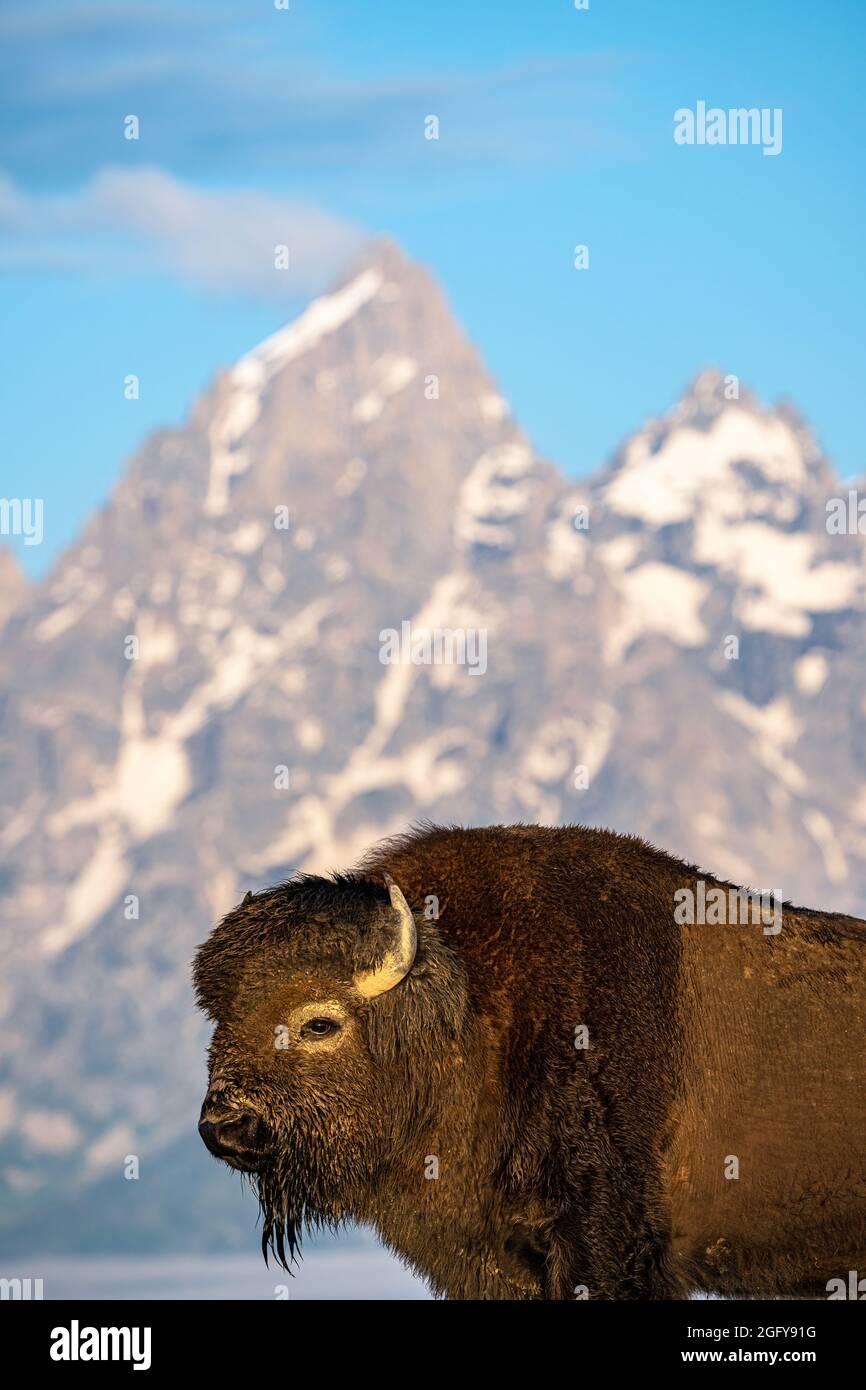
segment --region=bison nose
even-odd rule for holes
[[[238,1168],[251,1171],[261,1168],[270,1151],[270,1134],[262,1120],[256,1115],[246,1112],[218,1110],[205,1102],[198,1127],[201,1138],[211,1153]]]

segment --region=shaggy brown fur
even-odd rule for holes
[[[438,1291],[453,1298],[678,1298],[700,1289],[728,1295],[826,1296],[826,1281],[866,1267],[866,922],[784,905],[781,932],[767,935],[760,923],[678,926],[674,916],[677,889],[721,883],[639,840],[601,830],[512,826],[469,830],[427,827],[373,849],[355,874],[334,879],[301,878],[252,897],[225,919],[198,953],[195,974],[199,1000],[215,1020],[208,1105],[255,1116],[263,1151],[256,1178],[265,1215],[265,1240],[281,1251],[305,1223],[353,1221],[369,1224]],[[413,907],[419,935],[415,965],[400,985],[370,1001],[358,996],[351,978],[379,961],[390,938],[392,911],[382,881],[387,870]],[[345,1019],[337,1043],[272,1045],[276,1026],[317,1000]]]

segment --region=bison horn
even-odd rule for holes
[[[389,893],[391,904],[397,916],[395,928],[395,939],[378,968],[355,976],[354,983],[359,992],[368,999],[390,990],[406,977],[413,964],[417,946],[417,934],[413,914],[400,888],[391,876],[386,873],[383,876]]]

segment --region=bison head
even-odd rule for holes
[[[246,899],[221,922],[198,952],[194,972],[198,1001],[216,1024],[209,1055],[209,1086],[198,1127],[210,1152],[253,1179],[263,1213],[263,1252],[273,1251],[281,1263],[295,1252],[302,1227],[374,1218],[369,1207],[388,1175],[422,1139],[446,1088],[450,1062],[458,1061],[466,998],[462,971],[433,922],[417,921],[398,885],[385,874],[385,885],[355,877],[328,879],[305,876]]]

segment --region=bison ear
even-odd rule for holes
[[[417,934],[413,914],[400,888],[391,876],[385,872],[383,876],[388,890],[394,916],[394,933],[392,942],[379,968],[354,976],[354,985],[365,998],[372,998],[389,990],[401,982],[409,972],[414,961],[417,947]]]
[[[244,907],[253,901],[254,895],[252,891],[248,890],[243,899],[240,907]]]

